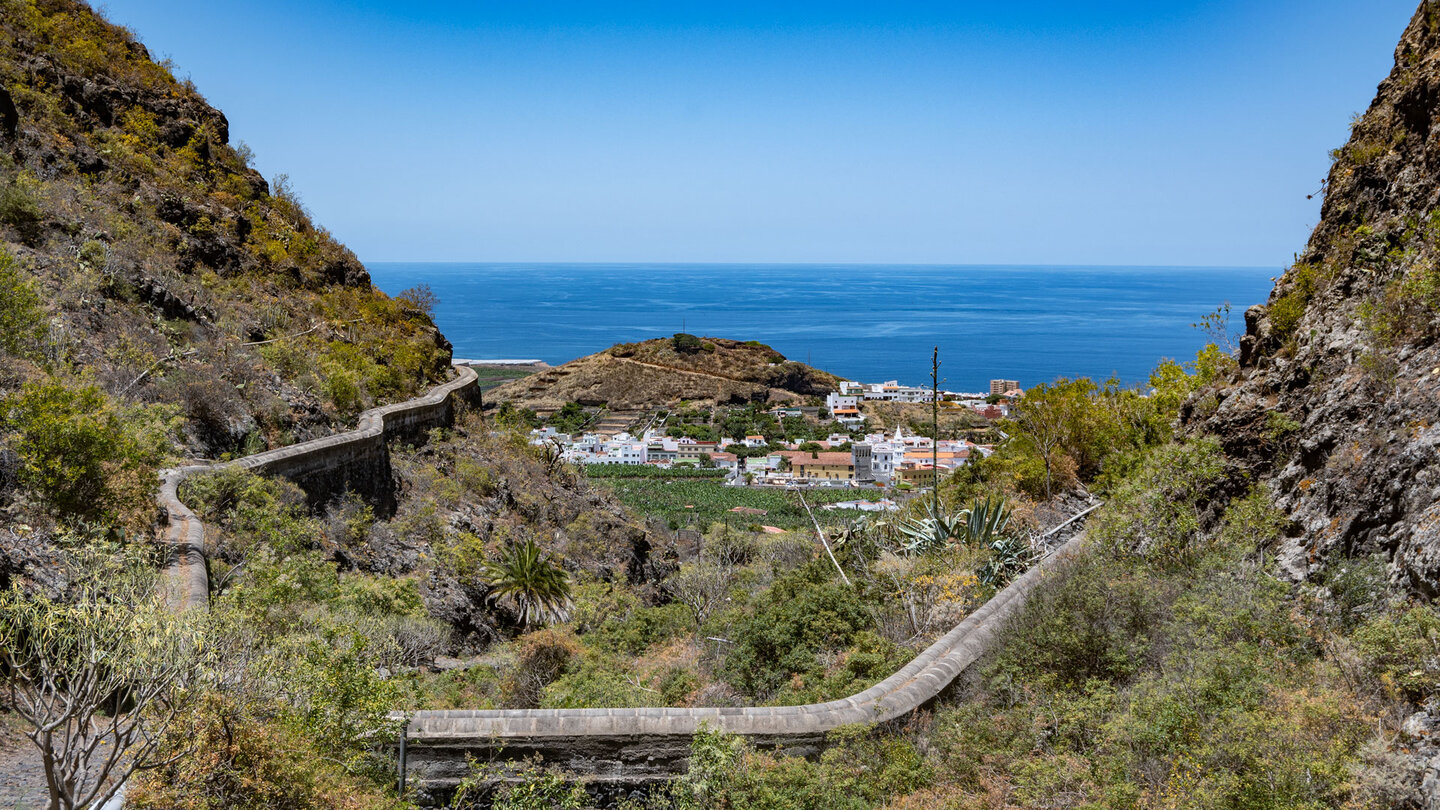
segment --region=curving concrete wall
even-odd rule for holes
[[[683,769],[693,735],[702,724],[750,738],[757,743],[807,754],[819,749],[828,732],[848,724],[886,722],[902,718],[932,702],[992,646],[1003,626],[1021,610],[1027,597],[1062,559],[1076,552],[1083,541],[1083,531],[1031,568],[893,675],[856,695],[826,703],[781,707],[419,711],[412,716],[406,728],[406,768],[428,793],[444,797],[466,773],[466,755],[495,756],[513,760],[536,754],[575,772],[589,774],[601,781],[628,783],[661,779]]]
[[[1083,541],[1082,531],[1031,568],[893,675],[856,695],[826,703],[780,707],[418,711],[405,726],[405,764],[427,794],[445,796],[467,772],[466,757],[475,754],[515,759],[536,755],[602,782],[634,783],[666,778],[683,769],[693,736],[702,724],[749,738],[758,744],[803,753],[818,751],[829,731],[856,723],[883,723],[902,718],[931,703],[992,646],[1003,626],[1021,610],[1028,596],[1061,559],[1076,552]],[[386,440],[451,422],[456,399],[478,394],[475,371],[461,366],[455,378],[417,399],[364,412],[355,430],[247,457],[230,463],[260,473],[300,480],[368,464],[385,455]],[[204,609],[208,602],[208,574],[205,560],[203,523],[177,496],[177,487],[186,477],[224,465],[194,465],[163,471],[159,501],[169,517],[164,540],[174,549],[167,572],[171,603],[182,609]]]
[[[395,437],[412,436],[429,428],[452,423],[456,401],[478,396],[477,374],[468,366],[456,366],[457,376],[415,399],[368,410],[362,413],[354,430],[253,455],[227,464],[189,466],[164,470],[157,500],[168,518],[163,541],[172,549],[166,573],[168,602],[180,609],[204,609],[208,604],[209,579],[206,561],[203,522],[176,496],[179,485],[186,477],[226,466],[237,466],[261,474],[276,475],[299,481],[318,476],[329,476],[388,458],[385,443]]]

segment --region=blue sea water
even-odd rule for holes
[[[1191,325],[1226,301],[1232,306],[1231,329],[1241,330],[1243,309],[1265,299],[1280,268],[1231,268],[712,264],[372,263],[369,267],[376,285],[391,295],[423,282],[437,295],[436,321],[462,359],[534,358],[557,364],[625,342],[672,335],[677,332],[765,342],[789,357],[855,380],[928,384],[932,346],[939,346],[945,387],[955,390],[986,390],[990,378],[1017,379],[1026,387],[1062,376],[1118,377],[1127,382],[1142,382],[1160,358],[1191,359],[1207,338]]]

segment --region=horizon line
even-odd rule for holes
[[[625,260],[587,261],[517,260],[432,260],[400,259],[362,260],[365,266],[391,264],[457,265],[556,265],[579,266],[744,266],[749,265],[809,267],[825,266],[860,267],[954,267],[1092,269],[1189,269],[1286,270],[1289,265],[1205,264],[1190,265],[1178,264],[1108,264],[1088,263],[1072,264],[1050,263],[916,262],[848,261],[720,261],[664,260],[631,261]]]

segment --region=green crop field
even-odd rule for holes
[[[667,480],[652,478],[612,478],[599,480],[612,489],[621,501],[639,513],[664,519],[678,525],[693,525],[702,529],[727,519],[734,525],[763,524],[791,530],[805,528],[810,523],[797,493],[771,488],[727,487],[717,482],[703,479]],[[821,510],[820,505],[850,500],[880,500],[885,494],[874,490],[842,489],[807,490],[804,495],[822,524],[840,523],[856,514],[848,510]],[[726,511],[737,506],[768,510],[765,516],[733,514]]]
[[[518,367],[492,366],[473,366],[473,370],[477,373],[479,387],[483,391],[487,391],[505,382],[534,374],[536,369],[530,366]]]
[[[677,466],[667,469],[645,465],[591,464],[584,467],[586,476],[595,479],[642,478],[653,479],[717,479],[725,477],[727,472],[722,469]]]

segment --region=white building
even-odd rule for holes
[[[632,465],[644,465],[647,461],[648,456],[646,443],[634,441],[612,441],[607,447],[605,463]]]

